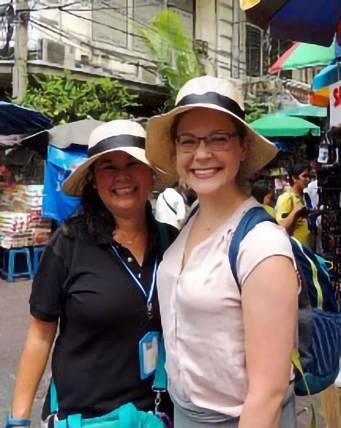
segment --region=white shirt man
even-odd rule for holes
[[[186,215],[186,206],[183,197],[173,188],[166,188],[158,197],[156,202],[155,211],[155,216],[158,221],[166,223],[172,225],[177,228],[180,229],[185,219]]]
[[[305,191],[309,196],[312,204],[312,208],[317,210],[319,202],[318,188],[318,184],[317,179],[313,179],[308,185]]]

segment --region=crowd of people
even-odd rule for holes
[[[274,189],[261,182],[255,183],[250,197],[249,179],[276,156],[276,147],[249,127],[245,120],[242,95],[232,83],[213,77],[203,76],[188,81],[178,94],[175,107],[170,112],[150,118],[146,130],[132,120],[117,120],[100,125],[89,136],[88,159],[73,171],[64,184],[65,193],[82,197],[82,211],[58,228],[44,251],[38,273],[34,279],[30,299],[31,322],[18,370],[11,414],[6,423],[7,427],[29,426],[32,404],[43,373],[52,352],[52,377],[42,414],[43,423],[48,427],[85,426],[87,420],[100,422],[110,414],[113,427],[127,428],[173,426],[177,428],[251,428],[294,428],[296,424],[295,399],[293,388],[292,352],[296,344],[299,282],[288,233],[309,242],[307,211],[303,193],[309,181],[309,170],[296,165],[289,174],[291,189],[279,197],[274,211]],[[227,253],[233,234],[246,212],[261,204],[279,221],[259,223],[241,242],[237,263],[239,290],[232,274]],[[168,386],[161,399],[152,386],[164,340]],[[153,211],[148,199],[152,189],[161,191]],[[190,192],[177,191],[173,186],[179,180]]]

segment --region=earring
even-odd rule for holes
[[[97,189],[97,187],[95,183],[94,183],[92,187],[94,188],[92,189]]]

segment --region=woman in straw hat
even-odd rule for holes
[[[214,77],[204,76],[188,81],[178,94],[175,108],[167,113],[150,119],[147,129],[147,155],[152,164],[172,174],[176,173],[198,194],[199,208],[190,218],[177,239],[167,251],[159,268],[158,277],[158,289],[167,360],[166,365],[169,377],[169,391],[175,405],[175,428],[224,427],[254,428],[295,427],[295,408],[291,382],[291,355],[294,347],[298,300],[298,282],[293,254],[286,232],[278,225],[268,222],[259,224],[245,236],[240,245],[236,266],[240,291],[231,271],[228,250],[232,235],[243,215],[251,208],[260,205],[244,191],[246,179],[268,163],[277,154],[274,145],[253,131],[245,122],[241,94],[231,83]]]
[[[137,409],[147,411],[154,409],[155,393],[151,389],[153,369],[156,363],[157,347],[161,325],[155,284],[156,270],[166,243],[161,243],[160,232],[165,240],[173,241],[178,231],[170,226],[157,223],[152,216],[150,205],[147,201],[152,188],[157,189],[168,183],[164,176],[151,168],[145,156],[145,132],[141,125],[129,120],[117,120],[100,125],[90,134],[87,160],[72,172],[64,184],[64,191],[70,195],[82,197],[83,214],[71,219],[56,232],[47,246],[41,259],[39,271],[34,280],[30,300],[31,322],[18,373],[11,415],[6,426],[28,426],[33,400],[59,326],[59,331],[52,355],[52,373],[53,383],[43,409],[43,420],[56,408],[55,393],[58,401],[57,418],[61,420],[78,413],[87,418],[100,416],[129,403],[133,403]],[[56,417],[49,418],[49,426],[55,426]]]

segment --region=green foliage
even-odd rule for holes
[[[250,123],[258,119],[264,115],[272,112],[277,109],[277,99],[278,94],[277,93],[271,96],[262,97],[262,96],[249,93],[245,101],[246,121]]]
[[[175,12],[168,9],[164,9],[155,17],[152,20],[149,28],[139,28],[139,33],[143,39],[146,50],[150,57],[156,64],[158,74],[168,90],[169,90],[170,98],[166,104],[165,108],[169,108],[173,106],[175,101],[176,95],[180,88],[189,80],[202,74],[203,70],[198,57],[192,46],[192,41],[188,36],[180,16]]]
[[[138,105],[134,102],[137,96],[129,93],[125,87],[118,82],[109,78],[99,78],[84,82],[76,80],[70,72],[66,71],[63,76],[50,75],[41,77],[34,76],[30,76],[32,83],[28,88],[26,95],[21,104],[25,106],[37,109],[54,120],[55,124],[66,123],[83,119],[90,115],[94,119],[106,121],[129,117],[129,108]]]

